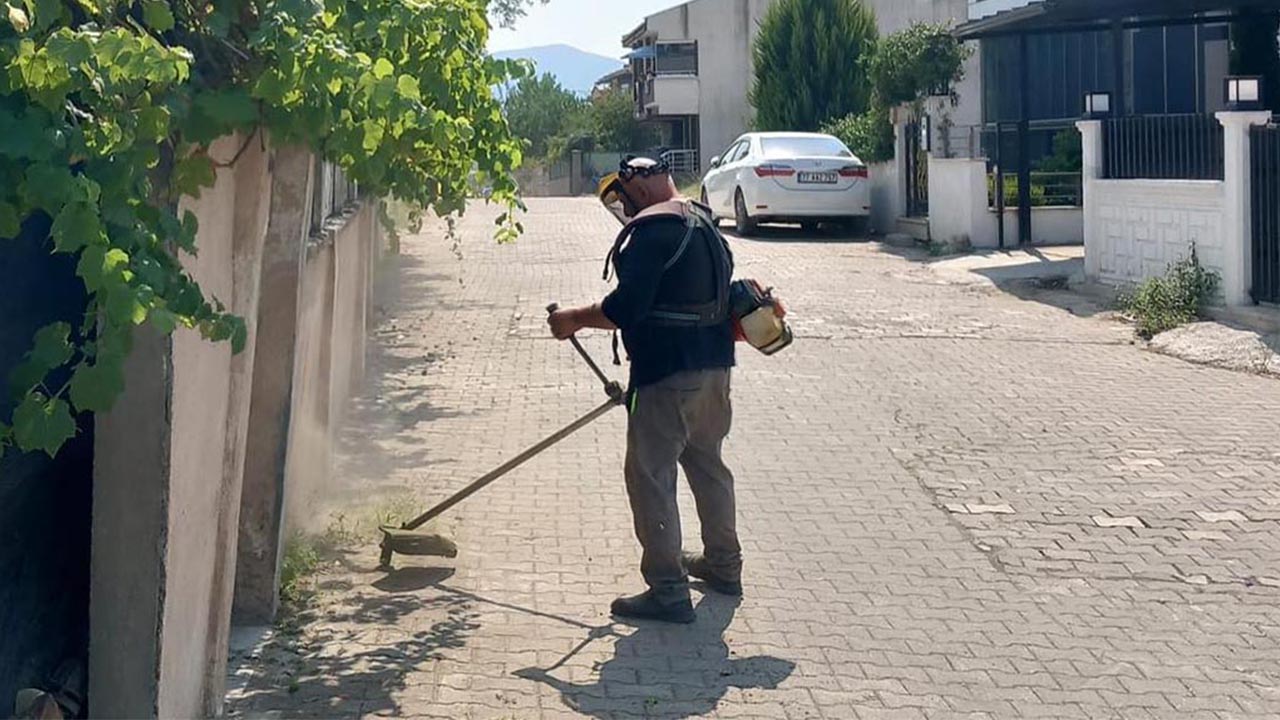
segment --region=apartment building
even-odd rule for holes
[[[748,98],[752,75],[752,49],[762,17],[774,0],[694,0],[646,17],[643,22],[623,38],[623,45],[631,50],[626,57],[632,72],[637,115],[655,124],[661,132],[661,144],[679,168],[699,173],[711,159],[748,128],[753,113]]]

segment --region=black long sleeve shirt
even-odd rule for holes
[[[631,362],[630,375],[632,388],[650,385],[681,371],[732,367],[735,363],[734,335],[731,321],[708,327],[683,327],[661,326],[645,320],[654,305],[694,305],[714,300],[716,295],[713,249],[709,242],[720,242],[719,238],[707,238],[707,229],[699,228],[680,259],[664,272],[664,267],[675,254],[686,233],[685,223],[673,218],[652,221],[637,228],[615,258],[618,286],[602,303],[602,311],[622,332],[623,341]]]

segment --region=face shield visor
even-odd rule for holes
[[[612,173],[601,180],[597,195],[600,201],[609,212],[624,226],[631,219],[629,203],[626,196],[622,180],[617,173]]]

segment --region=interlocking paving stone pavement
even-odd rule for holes
[[[695,591],[699,620],[689,627],[611,624],[605,612],[614,595],[639,589],[638,554],[621,480],[624,416],[610,415],[455,509],[447,522],[463,552],[453,561],[409,557],[392,574],[374,572],[376,548],[360,546],[323,575],[319,616],[291,647],[239,662],[251,680],[230,697],[229,713],[246,717],[562,718],[567,717],[869,718],[1260,718],[1280,716],[1280,382],[1201,366],[1142,351],[1125,328],[1070,295],[1020,296],[931,273],[926,256],[874,243],[810,239],[774,232],[761,239],[732,240],[740,273],[776,284],[790,307],[798,341],[772,359],[743,350],[735,377],[735,427],[726,452],[737,475],[747,592],[741,603]],[[531,200],[525,236],[511,246],[491,242],[493,211],[477,206],[460,222],[461,260],[436,226],[408,239],[385,288],[366,388],[351,410],[332,501],[352,514],[409,491],[427,505],[596,405],[600,387],[568,346],[546,338],[544,304],[589,302],[607,290],[598,273],[617,224],[588,199]],[[687,545],[698,545],[691,496],[682,488]],[[609,358],[607,334],[583,338],[601,362]]]

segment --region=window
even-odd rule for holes
[[[810,136],[783,136],[763,138],[761,142],[764,158],[836,157],[853,157],[852,153],[844,144],[834,137]]]
[[[742,141],[734,148],[733,153],[729,162],[736,162],[743,159],[748,153],[750,145],[749,141]]]
[[[696,43],[662,43],[657,45],[656,70],[657,74],[697,75],[698,69],[698,52]]]

